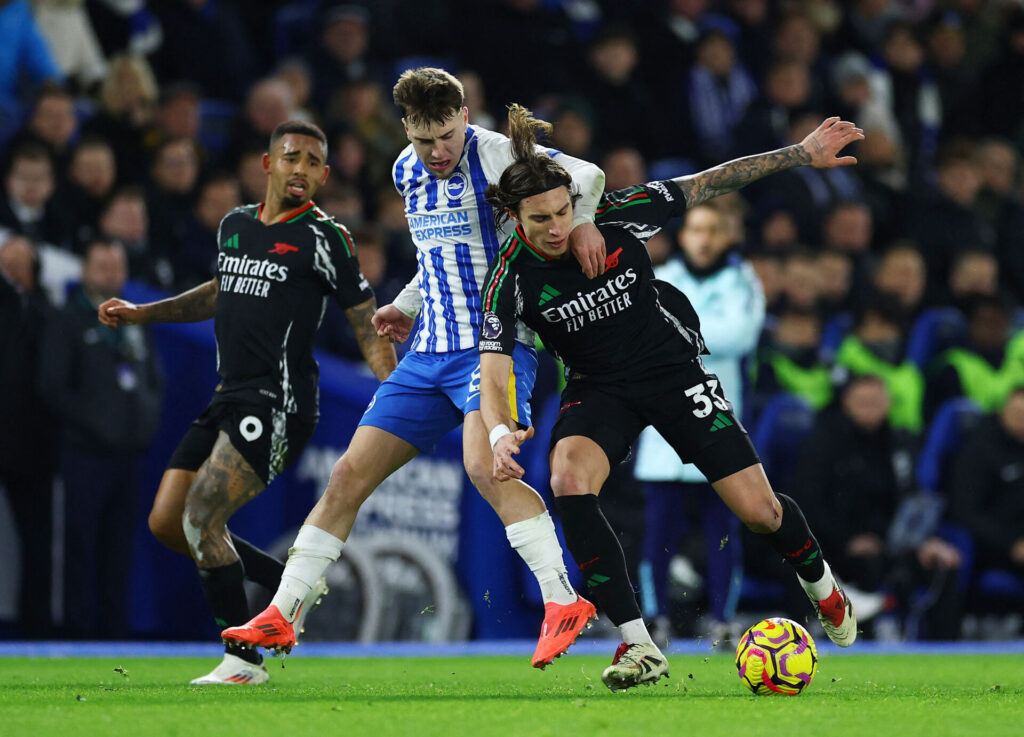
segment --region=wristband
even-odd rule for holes
[[[493,450],[498,440],[508,434],[512,434],[512,430],[505,424],[499,424],[490,431],[489,438],[490,445]]]

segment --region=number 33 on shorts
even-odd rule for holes
[[[685,395],[692,398],[697,407],[691,411],[696,418],[704,418],[710,415],[714,408],[724,411],[731,410],[729,402],[720,393],[719,381],[715,378],[709,378],[704,382],[698,383],[685,390]]]

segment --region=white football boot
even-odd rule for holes
[[[221,663],[212,671],[208,674],[190,681],[190,685],[252,685],[264,683],[269,680],[269,674],[264,664],[256,665],[248,662],[232,654],[225,654]]]
[[[663,676],[669,677],[669,666],[666,658],[653,643],[621,643],[617,650],[612,664],[605,669],[602,675],[602,681],[611,691],[621,691],[641,684],[648,685],[655,683]]]
[[[811,601],[812,605],[825,633],[833,643],[841,647],[848,647],[853,644],[857,636],[857,622],[850,599],[833,576],[833,591],[829,597],[820,601]]]

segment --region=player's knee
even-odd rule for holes
[[[489,489],[498,483],[493,476],[493,457],[479,457],[466,454],[464,460],[466,473],[475,487],[486,497]]]
[[[164,546],[176,552],[182,552],[183,548],[187,549],[187,544],[184,535],[180,517],[169,515],[155,508],[149,513],[148,524],[151,534]]]
[[[593,493],[593,491],[587,488],[585,481],[581,475],[570,469],[562,469],[557,471],[553,471],[550,482],[555,496],[581,495],[582,494]]]
[[[781,524],[781,509],[778,504],[773,498],[758,498],[749,500],[736,510],[737,515],[748,529],[757,534],[769,534],[778,530]]]
[[[334,465],[329,482],[324,494],[328,501],[335,503],[354,504],[358,506],[369,493],[365,488],[367,484],[356,465],[350,460],[346,452]]]

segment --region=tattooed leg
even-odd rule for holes
[[[224,431],[220,433],[209,458],[198,471],[186,497],[182,523],[191,554],[199,569],[216,568],[236,562],[238,557],[229,542],[226,524],[235,511],[264,491],[265,484],[248,463],[232,445]]]

